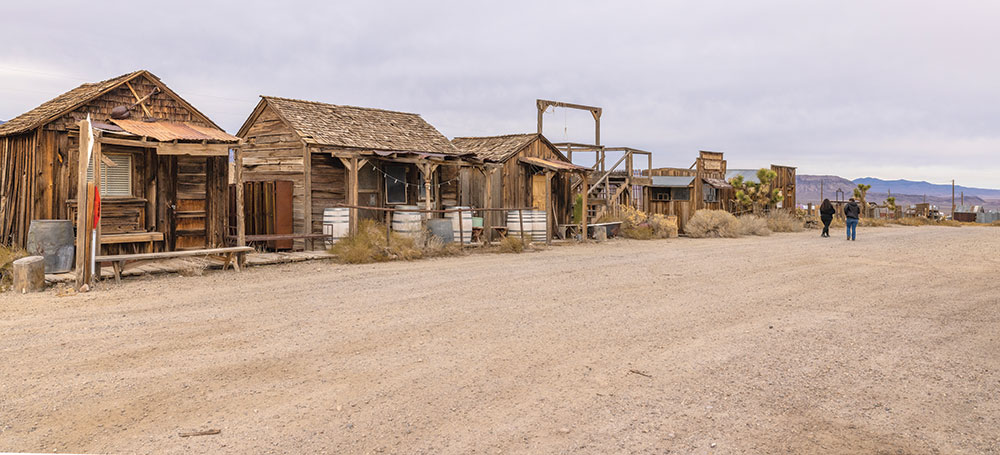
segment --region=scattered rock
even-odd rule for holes
[[[562,434],[568,434],[570,433],[570,429],[565,427],[558,429],[558,432]]]

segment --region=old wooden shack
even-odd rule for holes
[[[324,210],[343,204],[370,207],[418,206],[422,209],[438,209],[456,199],[459,182],[457,178],[444,178],[440,168],[470,166],[478,161],[458,151],[447,138],[417,114],[267,96],[263,97],[236,135],[245,141],[237,153],[238,192],[248,201],[257,199],[255,193],[271,188],[279,193],[274,199],[288,201],[275,206],[275,214],[287,213],[292,223],[275,220],[269,225],[277,226],[286,225],[291,232],[265,232],[257,234],[291,234],[296,237],[291,247],[295,249],[322,247],[322,242],[312,242],[308,236],[322,234]],[[384,212],[351,209],[350,222],[353,230],[360,218],[386,219]],[[259,215],[247,206],[237,212],[248,220]],[[237,221],[237,229],[248,224]]]
[[[579,181],[591,168],[575,165],[543,135],[535,133],[481,137],[457,137],[451,141],[461,152],[471,154],[487,164],[478,172],[470,171],[464,176],[458,176],[461,183],[462,204],[482,208],[500,208],[533,207],[538,210],[545,210],[549,237],[558,233],[558,225],[572,223],[574,174]],[[491,226],[501,226],[506,224],[505,213],[501,211],[489,212],[486,222]]]
[[[733,188],[726,180],[727,164],[722,153],[716,152],[701,151],[692,166],[688,168],[658,168],[648,171],[653,180],[645,184],[643,194],[643,205],[647,212],[676,216],[679,230],[683,232],[685,225],[695,211],[703,209],[722,210],[731,210],[734,197]]]
[[[31,221],[41,219],[77,219],[74,215],[80,174],[93,179],[94,169],[79,173],[79,121],[89,115],[97,132],[95,152],[100,154],[101,226],[101,243],[105,252],[189,249],[220,245],[225,235],[227,164],[230,148],[239,140],[228,134],[148,71],[140,70],[101,82],[83,84],[1,125],[0,136],[0,243],[24,246]]]

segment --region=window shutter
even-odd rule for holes
[[[132,196],[132,154],[105,154],[104,156],[117,166],[109,166],[102,162],[101,165],[101,180],[100,190],[102,197],[113,196]],[[87,179],[90,183],[94,181],[93,163],[88,165],[87,174]]]

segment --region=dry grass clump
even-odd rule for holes
[[[942,226],[955,227],[960,227],[964,224],[963,223],[955,220],[943,219],[935,222],[934,225]]]
[[[864,227],[886,227],[890,224],[888,220],[880,218],[862,218],[859,224]]]
[[[755,215],[745,215],[737,217],[738,225],[738,231],[740,235],[768,236],[773,232],[768,228],[767,221],[764,219]]]
[[[0,293],[9,290],[12,285],[13,262],[16,260],[26,256],[26,252],[17,248],[7,247],[0,245]]]
[[[697,210],[688,222],[685,228],[687,235],[694,238],[732,238],[739,237],[740,233],[739,221],[731,213],[721,210]]]
[[[331,247],[330,252],[342,263],[356,264],[400,260],[411,260],[428,257],[437,257],[454,255],[462,252],[461,246],[456,243],[444,244],[441,240],[426,233],[413,237],[407,236],[392,232],[387,245],[384,224],[371,220],[360,220],[358,228],[358,232],[343,238],[337,242]]]
[[[804,221],[788,211],[784,210],[773,210],[765,216],[767,227],[773,232],[802,232],[805,228]]]
[[[506,236],[499,244],[498,252],[503,253],[520,253],[524,251],[525,245],[523,241],[519,237],[513,236]]]
[[[678,228],[676,217],[668,217],[661,214],[655,214],[649,215],[630,206],[623,206],[621,217],[603,217],[597,222],[621,221],[622,225],[619,233],[624,237],[632,239],[645,240],[655,239],[676,238],[678,234]]]
[[[927,218],[921,217],[905,217],[894,220],[894,224],[906,226],[923,226],[930,225],[934,224],[934,221]]]
[[[996,220],[998,221],[993,221],[993,222],[989,224],[989,226],[1000,227],[1000,220]]]

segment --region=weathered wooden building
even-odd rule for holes
[[[148,71],[141,70],[101,82],[84,84],[0,125],[0,243],[25,246],[30,221],[40,219],[74,219],[79,175],[94,176],[93,168],[83,175],[79,170],[79,121],[89,115],[97,132],[95,151],[101,158],[99,189],[101,193],[101,243],[106,251],[128,246],[161,250],[204,248],[221,244],[225,235],[227,164],[230,148],[238,142]]]
[[[776,176],[771,185],[771,189],[776,188],[780,190],[783,196],[782,201],[778,203],[778,208],[786,209],[794,212],[796,208],[796,167],[777,165],[771,164],[770,169],[775,172]],[[760,182],[757,176],[758,169],[731,169],[726,172],[726,181],[730,181],[737,176],[743,176],[744,181],[758,183]]]
[[[572,223],[573,197],[573,175],[584,177],[590,168],[575,165],[557,148],[542,135],[536,133],[482,137],[457,137],[451,141],[461,152],[471,154],[486,164],[478,170],[467,169],[464,175],[456,175],[461,183],[461,204],[481,208],[511,208],[530,207],[545,211],[550,235],[554,234],[558,225]],[[489,212],[487,223],[492,226],[501,226],[506,223],[504,211]]]
[[[722,153],[716,152],[701,151],[694,164],[689,168],[656,168],[648,172],[653,178],[644,188],[644,206],[647,212],[676,216],[679,230],[683,232],[685,225],[695,211],[703,209],[722,210],[731,210],[734,197],[733,187],[726,180],[727,164]]]
[[[322,234],[323,210],[342,204],[372,207],[418,206],[429,209],[438,209],[457,198],[458,179],[442,178],[441,167],[475,165],[477,160],[458,151],[447,138],[417,114],[267,96],[263,97],[237,134],[244,142],[237,154],[237,181],[243,182],[242,193],[249,195],[248,200],[265,185],[287,188],[278,198],[290,200],[291,230],[300,237],[294,241],[294,249],[312,248],[308,236]],[[385,213],[378,211],[352,210],[351,221],[353,227],[361,217],[383,219]]]

